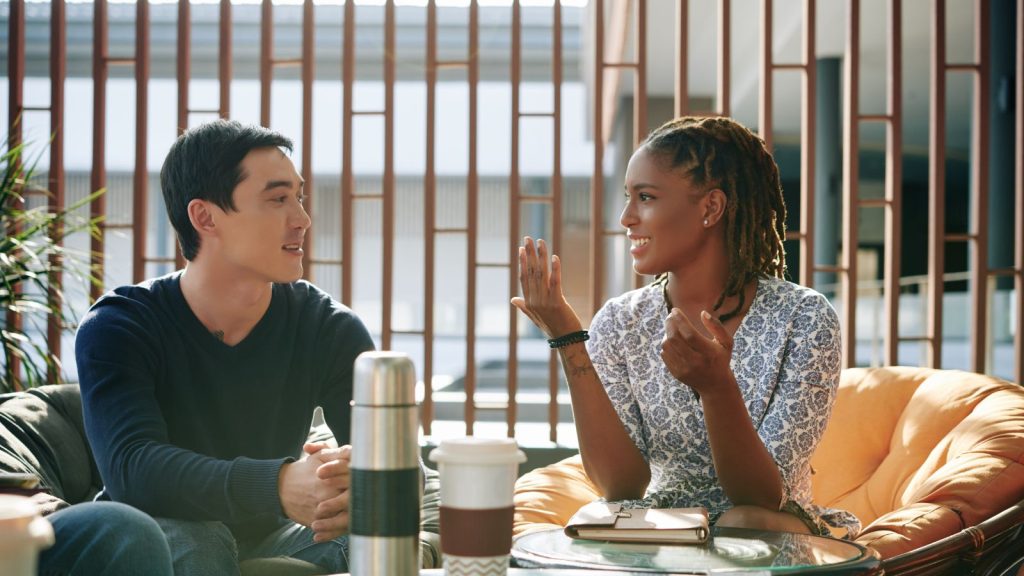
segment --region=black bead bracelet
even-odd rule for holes
[[[550,348],[555,349],[561,348],[573,344],[589,340],[589,334],[587,330],[581,330],[579,331],[573,332],[554,338],[548,340]]]

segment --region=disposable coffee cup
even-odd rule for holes
[[[7,576],[35,576],[39,551],[51,546],[54,541],[53,529],[49,522],[38,514],[36,507],[32,500],[23,496],[2,494],[0,498],[0,574]]]
[[[430,460],[437,463],[440,476],[440,517],[441,545],[445,575],[507,574],[512,538],[514,484],[518,474],[518,465],[527,459],[513,439],[493,439],[472,437],[443,440],[429,455]]]

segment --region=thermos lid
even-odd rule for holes
[[[359,355],[355,361],[353,385],[353,406],[374,406],[415,405],[415,372],[413,364],[406,354],[392,351],[369,351]]]
[[[438,447],[431,451],[428,457],[433,462],[451,464],[497,465],[522,463],[527,460],[525,454],[519,449],[515,440],[510,438],[483,438],[472,436],[459,438],[445,439],[441,441]]]

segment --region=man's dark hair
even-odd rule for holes
[[[292,150],[292,141],[279,133],[261,126],[242,124],[236,121],[217,120],[190,129],[178,137],[165,158],[160,175],[161,187],[168,215],[175,230],[184,257],[191,262],[197,254],[200,246],[200,239],[188,216],[188,204],[196,198],[212,202],[225,211],[236,210],[232,195],[242,178],[240,164],[250,151],[257,148],[276,147]]]

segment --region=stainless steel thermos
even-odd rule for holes
[[[365,352],[356,359],[354,370],[351,430],[352,453],[351,457],[350,544],[349,566],[352,576],[414,576],[419,573],[420,563],[419,529],[422,486],[418,440],[418,413],[415,396],[415,370],[407,355],[393,352]]]

